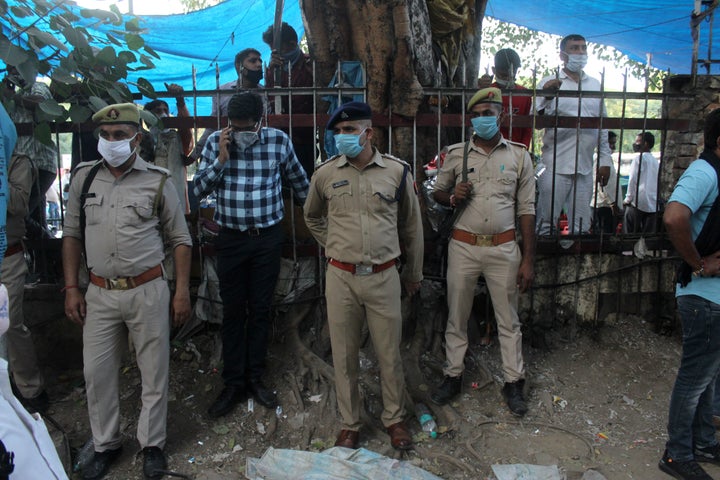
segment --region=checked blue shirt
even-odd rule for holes
[[[258,142],[242,151],[231,143],[228,159],[223,166],[218,162],[220,130],[211,134],[205,145],[198,170],[193,180],[195,196],[202,198],[215,191],[217,195],[217,203],[215,219],[220,226],[243,231],[253,228],[266,228],[281,222],[284,213],[281,178],[285,179],[294,192],[297,201],[303,205],[308,193],[309,182],[301,165],[296,156],[290,138],[283,132],[273,128],[260,128]]]

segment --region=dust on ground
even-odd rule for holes
[[[493,479],[490,465],[517,463],[556,465],[571,479],[578,479],[590,468],[610,479],[669,479],[656,468],[666,440],[666,421],[669,398],[681,352],[679,337],[656,334],[651,324],[634,315],[611,315],[603,328],[590,337],[585,331],[572,340],[562,330],[550,333],[550,348],[541,350],[525,347],[530,412],[520,421],[510,415],[502,399],[500,353],[496,337],[490,346],[471,345],[462,395],[451,405],[463,420],[456,430],[445,433],[436,439],[427,438],[415,419],[408,420],[419,449],[402,454],[392,450],[379,422],[380,400],[367,387],[365,404],[376,423],[361,430],[361,447],[392,457],[401,458],[446,479]],[[267,383],[277,389],[283,412],[270,411],[256,403],[252,412],[245,402],[224,418],[212,420],[205,411],[223,387],[219,372],[210,365],[212,354],[217,351],[217,332],[207,331],[193,337],[189,344],[175,344],[172,350],[167,452],[170,469],[200,480],[243,479],[247,457],[260,457],[268,447],[320,451],[333,445],[340,423],[326,384],[317,381],[316,387],[301,392],[302,402],[296,402],[291,386],[295,373],[295,361],[288,357],[286,345],[276,342],[270,348]],[[135,434],[140,403],[140,377],[136,365],[127,360],[121,371],[121,421],[125,450],[106,478],[127,480],[142,479],[142,460]],[[62,427],[74,452],[90,437],[81,370],[55,375],[49,391],[53,400],[49,415]],[[378,371],[369,353],[363,362],[362,384],[379,383]],[[494,381],[486,388],[474,388],[475,377],[480,375],[479,365],[484,365]],[[423,368],[430,385],[440,380],[437,373]],[[720,467],[707,466],[708,472],[720,479]],[[422,391],[433,385],[419,386]],[[76,473],[70,478],[82,478]]]

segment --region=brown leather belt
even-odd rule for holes
[[[24,248],[22,243],[16,243],[16,244],[8,246],[5,252],[4,257],[8,257],[18,253],[24,251]]]
[[[493,235],[482,235],[476,234],[459,229],[453,229],[452,238],[459,241],[473,245],[480,246],[496,246],[515,240],[515,231],[514,229]]]
[[[94,274],[93,272],[90,272],[90,279],[91,283],[101,288],[104,288],[110,290],[129,290],[162,276],[162,270],[161,265],[158,265],[134,277],[123,277],[112,279],[107,279]]]
[[[397,263],[397,258],[381,264],[352,264],[346,263],[330,258],[328,263],[340,269],[351,273],[355,275],[363,276],[384,271],[396,265]]]

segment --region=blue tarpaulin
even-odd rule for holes
[[[694,0],[656,0],[652,2],[633,0],[597,0],[586,2],[571,0],[555,0],[548,2],[533,0],[489,0],[485,15],[533,29],[563,36],[570,33],[580,33],[590,41],[613,46],[633,59],[644,62],[647,54],[651,54],[653,67],[677,73],[690,73],[693,42],[691,37],[690,17],[694,4]],[[233,63],[235,54],[243,48],[254,47],[260,51],[264,60],[269,60],[269,47],[262,42],[262,32],[274,22],[275,0],[227,0],[215,6],[194,13],[162,16],[145,16],[141,17],[142,37],[162,58],[155,61],[157,68],[151,71],[131,72],[128,78],[132,81],[144,76],[158,90],[164,90],[164,82],[176,82],[189,91],[192,86],[192,66],[196,66],[198,90],[215,89],[215,64],[219,66],[221,84],[236,79]],[[304,32],[299,2],[292,0],[285,2],[283,19],[293,26],[301,37]],[[703,22],[700,32],[699,58],[708,58],[710,23]],[[716,43],[720,42],[720,17],[714,21],[714,36]],[[114,28],[109,25],[99,25],[90,30],[100,34]],[[209,114],[209,98],[202,103],[198,114]],[[713,65],[711,73],[720,74],[720,65]],[[720,59],[720,49],[715,48],[714,57]],[[30,17],[19,20],[26,24],[34,20]],[[8,0],[8,5],[17,4],[12,0]],[[7,35],[7,25],[2,26]]]

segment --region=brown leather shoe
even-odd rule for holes
[[[340,431],[334,446],[338,446],[353,449],[357,449],[359,442],[359,431],[347,430],[344,429]]]
[[[387,431],[391,439],[391,444],[394,448],[402,450],[407,450],[412,448],[412,438],[405,424],[401,421],[387,427]]]

